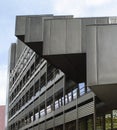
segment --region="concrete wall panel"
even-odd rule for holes
[[[97,56],[98,60],[98,76],[99,84],[108,84],[117,83],[117,26],[115,25],[108,26],[110,25],[106,26],[99,26],[98,29],[98,35],[97,33],[98,37],[97,50],[98,58]]]
[[[43,124],[40,124],[40,130],[45,130],[45,123],[41,123]]]
[[[43,41],[43,32],[44,28],[43,30],[44,26],[43,28],[44,24],[44,19],[48,19],[49,18],[50,19],[54,17],[51,15],[40,15],[38,16],[31,16],[27,17],[26,22],[26,29],[25,42],[28,42],[26,43],[31,42],[39,42]]]
[[[77,109],[75,109],[65,114],[65,122],[69,122],[77,119]]]
[[[96,27],[91,27],[90,25],[87,29],[87,45],[86,50],[87,48],[86,52],[87,50],[87,82],[88,86],[90,86],[96,84],[97,84],[97,53],[96,38]]]
[[[116,56],[117,48],[117,41],[116,37],[117,31],[117,26],[115,25],[106,25],[104,26],[89,26],[87,29],[87,82],[88,86],[103,84],[109,84],[116,83],[117,79],[117,67],[116,63],[117,55]]]
[[[51,30],[50,32],[51,28],[50,30],[51,26],[51,21],[49,20],[45,20],[44,25],[44,39],[43,50],[43,54],[44,54],[48,55],[50,52],[50,45],[51,37],[50,39],[51,35]]]
[[[54,92],[56,93],[57,92],[61,89],[63,88],[64,84],[64,79],[63,77],[60,81],[55,84]]]
[[[33,130],[39,130],[39,125],[38,125],[34,127]]]
[[[60,54],[73,53],[77,53],[81,52],[81,20],[79,19],[56,19],[52,20],[46,20],[44,26],[44,39],[43,50],[43,54],[46,55],[51,54],[49,55],[56,54]]]
[[[55,126],[56,126],[60,125],[64,123],[64,115],[62,115],[55,118]]]
[[[26,20],[26,16],[17,16],[16,19],[16,24],[15,33],[16,37],[18,35],[24,35],[25,34],[25,30]]]
[[[66,49],[66,53],[76,53],[81,52],[81,19],[69,19],[65,22],[67,22],[66,25],[67,26],[66,31],[66,44],[65,42],[66,46],[65,44]]]
[[[54,119],[52,119],[46,122],[46,129],[53,128],[54,124]]]
[[[61,54],[59,53],[65,54],[65,50],[66,36],[66,20],[62,20],[64,19],[60,20],[52,20],[51,23],[51,31],[50,29],[51,32],[50,41],[49,45],[50,43],[50,54]]]
[[[43,37],[43,30],[42,32],[43,29],[42,24],[43,26],[42,21],[42,17],[27,17],[26,24],[26,29],[25,42],[29,42],[42,41]]]
[[[86,43],[87,45],[86,39],[87,35],[86,31],[87,27],[86,25],[96,24],[96,18],[85,18],[81,19],[82,21],[82,51],[86,53]]]
[[[64,106],[62,106],[58,109],[56,109],[55,114],[56,115],[62,112],[63,112],[64,108]]]
[[[14,70],[15,64],[16,60],[15,62],[16,57],[15,59],[16,53],[16,43],[13,43],[11,46],[10,50],[9,54],[10,53],[9,65],[9,69],[11,72],[13,68]]]
[[[78,118],[81,118],[89,115],[94,113],[94,102],[89,102],[91,103],[87,103],[87,104],[82,106],[78,108]]]
[[[16,46],[16,62],[17,62],[21,54],[25,48],[27,46],[20,40],[18,40]]]
[[[45,92],[44,94],[40,96],[40,104],[44,102],[45,100]]]
[[[53,95],[53,87],[49,89],[46,93],[46,99],[47,99]]]

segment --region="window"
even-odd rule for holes
[[[30,89],[30,100],[33,96],[33,85]]]
[[[27,53],[27,58],[30,58],[30,52]]]
[[[42,117],[45,116],[45,109],[42,109],[40,112],[40,116]]]
[[[68,95],[65,95],[65,104],[69,103],[68,102]]]
[[[22,107],[25,103],[25,96],[23,96],[22,99]]]
[[[27,60],[25,57],[23,63],[26,64]]]
[[[31,122],[35,121],[33,119],[33,114],[31,117]]]
[[[41,75],[41,77],[40,81],[41,79],[40,83],[40,87],[41,89],[44,85],[45,87],[46,81],[46,73],[44,73],[42,77]]]
[[[29,115],[29,122],[33,122],[34,121],[33,112],[30,112]]]
[[[28,102],[29,98],[29,90],[26,94],[26,102]]]
[[[35,67],[34,62],[31,67],[31,74],[35,73],[34,72]]]
[[[59,108],[59,104],[58,100],[56,101],[55,102],[55,109],[58,109]]]
[[[69,92],[68,95],[68,99],[70,103],[72,100],[72,92]]]
[[[51,106],[50,104],[48,107],[47,105],[47,114],[51,112],[52,111]]]
[[[91,91],[89,87],[87,87],[87,92],[90,92]]]
[[[39,90],[39,79],[35,84],[35,95]]]
[[[59,106],[62,106],[62,101],[60,97],[59,102]]]
[[[26,78],[27,76],[27,81],[30,77],[30,70],[28,70],[26,76],[27,74]]]
[[[76,99],[77,97],[77,88],[73,90],[73,99]]]
[[[35,113],[35,120],[38,120],[39,118],[39,112]]]
[[[94,129],[93,122],[93,118],[89,118],[87,121],[87,129],[89,130],[93,130]]]
[[[79,86],[79,95],[81,96],[85,94],[85,84],[84,83],[80,83]]]
[[[35,64],[36,68],[37,68],[41,59],[41,57],[38,57],[40,56],[36,54],[35,59]]]
[[[106,114],[105,117],[105,122],[106,130],[111,130],[111,114]]]
[[[26,80],[25,75],[23,78],[23,86],[25,84]]]
[[[21,107],[21,100],[20,98],[18,105],[19,103],[18,108],[19,110]]]
[[[113,110],[113,128],[117,128],[117,110]]]
[[[62,105],[64,105],[64,97],[62,97]]]
[[[48,82],[54,78],[54,66],[50,64],[48,64],[47,69],[47,80]]]
[[[103,127],[104,124],[103,121],[103,116],[99,116],[101,117],[96,117],[96,129],[99,130],[103,130],[104,125]]]
[[[21,80],[20,83],[20,89],[22,89],[23,85]]]

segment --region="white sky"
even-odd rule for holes
[[[15,25],[15,19],[16,15],[24,15],[43,14],[55,14],[59,15],[66,14],[71,14],[76,16],[77,17],[81,17],[104,16],[117,16],[117,0],[27,0],[2,0],[0,3],[0,14],[1,12],[0,19],[0,105],[6,104],[6,95],[7,79],[8,55],[8,51],[11,43],[15,42],[16,40],[15,35],[14,37]]]

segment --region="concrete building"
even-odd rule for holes
[[[42,15],[38,16],[17,16],[16,21],[16,27],[15,34],[18,39],[18,43],[11,46],[11,58],[9,66],[10,73],[9,78],[9,91],[8,114],[9,112],[8,121],[8,129],[11,130],[117,130],[117,105],[116,101],[117,97],[117,39],[116,35],[117,33],[117,17],[106,17],[84,18],[73,18],[73,16],[64,16]],[[22,44],[28,45],[26,47]]]
[[[5,105],[0,105],[0,130],[5,130]]]

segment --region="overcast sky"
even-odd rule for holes
[[[0,50],[0,105],[2,105],[6,103],[6,97],[7,79],[8,55],[8,51],[10,47],[11,43],[16,42],[16,37],[14,36],[15,26],[15,19],[16,15],[30,15],[48,14],[52,14],[56,15],[71,14],[76,16],[74,17],[81,17],[104,16],[117,16],[117,0],[1,0],[0,5]]]

